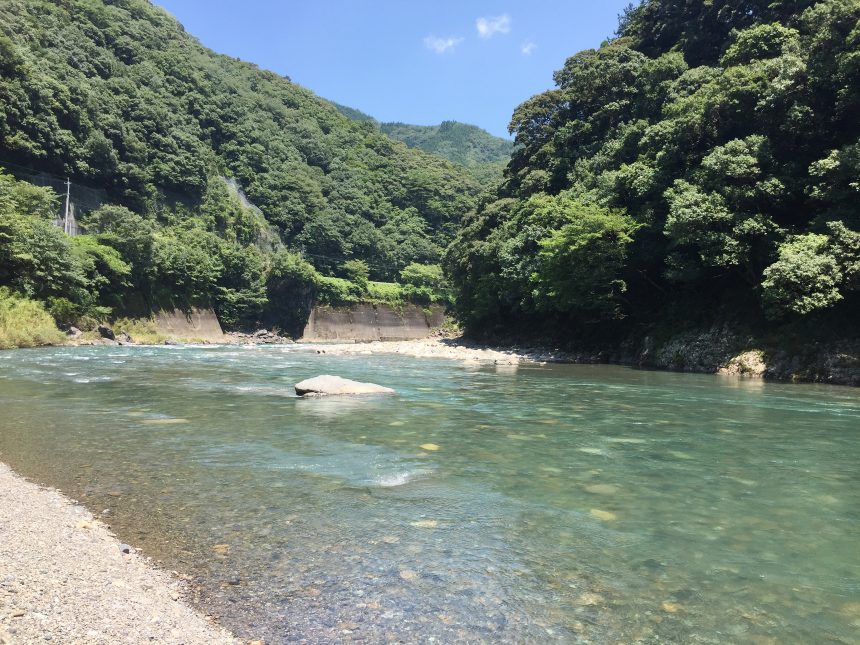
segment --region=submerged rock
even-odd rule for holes
[[[375,384],[355,381],[332,375],[321,375],[295,384],[296,393],[301,396],[343,395],[385,393],[394,393],[393,389]]]

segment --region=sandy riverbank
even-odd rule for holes
[[[182,643],[186,645],[214,645],[239,643],[230,634],[193,609],[183,600],[181,583],[134,551],[123,553],[119,542],[106,525],[94,520],[91,513],[56,491],[42,488],[16,475],[4,464],[0,464],[0,644],[53,643],[84,645],[155,643]]]
[[[499,364],[515,364],[526,362],[566,361],[567,357],[559,352],[544,352],[540,353],[524,352],[511,349],[494,349],[467,342],[462,339],[447,339],[429,338],[420,340],[406,341],[392,341],[361,343],[342,343],[308,344],[308,347],[314,348],[321,353],[339,355],[351,354],[355,355],[394,354],[422,358],[441,358],[473,362],[485,362]]]

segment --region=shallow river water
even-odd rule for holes
[[[860,392],[850,388],[762,383],[715,376],[649,372],[610,366],[492,366],[388,355],[332,356],[305,346],[280,347],[81,347],[0,352],[0,459],[35,481],[58,487],[106,518],[121,538],[190,577],[200,602],[238,634],[277,643],[304,640],[311,642],[860,643]],[[393,386],[396,396],[299,400],[291,385],[323,372]]]

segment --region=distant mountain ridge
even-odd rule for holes
[[[455,121],[443,121],[440,125],[425,126],[408,124],[400,122],[380,122],[373,117],[359,110],[336,103],[332,103],[343,115],[354,121],[375,123],[382,133],[411,147],[442,157],[471,169],[482,169],[490,165],[495,166],[500,171],[510,158],[513,148],[513,142],[490,134],[480,127]]]

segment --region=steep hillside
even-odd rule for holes
[[[377,276],[392,275],[411,260],[434,261],[480,189],[475,181],[446,162],[400,145],[371,128],[348,120],[327,102],[284,77],[206,50],[166,12],[144,0],[105,2],[101,0],[7,0],[0,5],[2,32],[0,39],[0,159],[62,175],[107,189],[114,200],[143,214],[167,218],[162,209],[177,201],[193,207],[204,199],[213,177],[224,173],[237,179],[268,220],[279,228],[285,241],[325,267],[351,257],[371,260]]]
[[[451,121],[445,121],[437,126],[420,126],[401,123],[380,123],[380,130],[389,136],[405,143],[409,146],[432,153],[471,168],[486,164],[508,163],[513,147],[513,142],[492,135],[477,126]]]
[[[0,287],[46,303],[59,322],[83,324],[132,311],[142,313],[160,303],[183,305],[198,301],[212,302],[227,327],[263,324],[295,328],[314,293],[327,285],[320,274],[397,281],[404,269],[435,272],[442,251],[483,188],[459,166],[391,140],[372,125],[353,122],[328,103],[284,77],[206,49],[163,10],[144,0],[4,0],[0,5]],[[95,188],[105,204],[80,222],[89,234],[71,238],[50,224],[62,201],[53,192],[14,179],[5,169],[27,179],[33,170],[54,175],[55,187],[66,176],[75,184]]]
[[[409,146],[444,158],[467,167],[483,184],[497,183],[505,166],[509,160],[514,146],[512,141],[493,136],[479,127],[454,121],[446,121],[436,126],[422,126],[396,122],[380,123],[373,117],[359,110],[336,103],[331,103],[347,118],[359,122],[371,123],[386,135]]]

